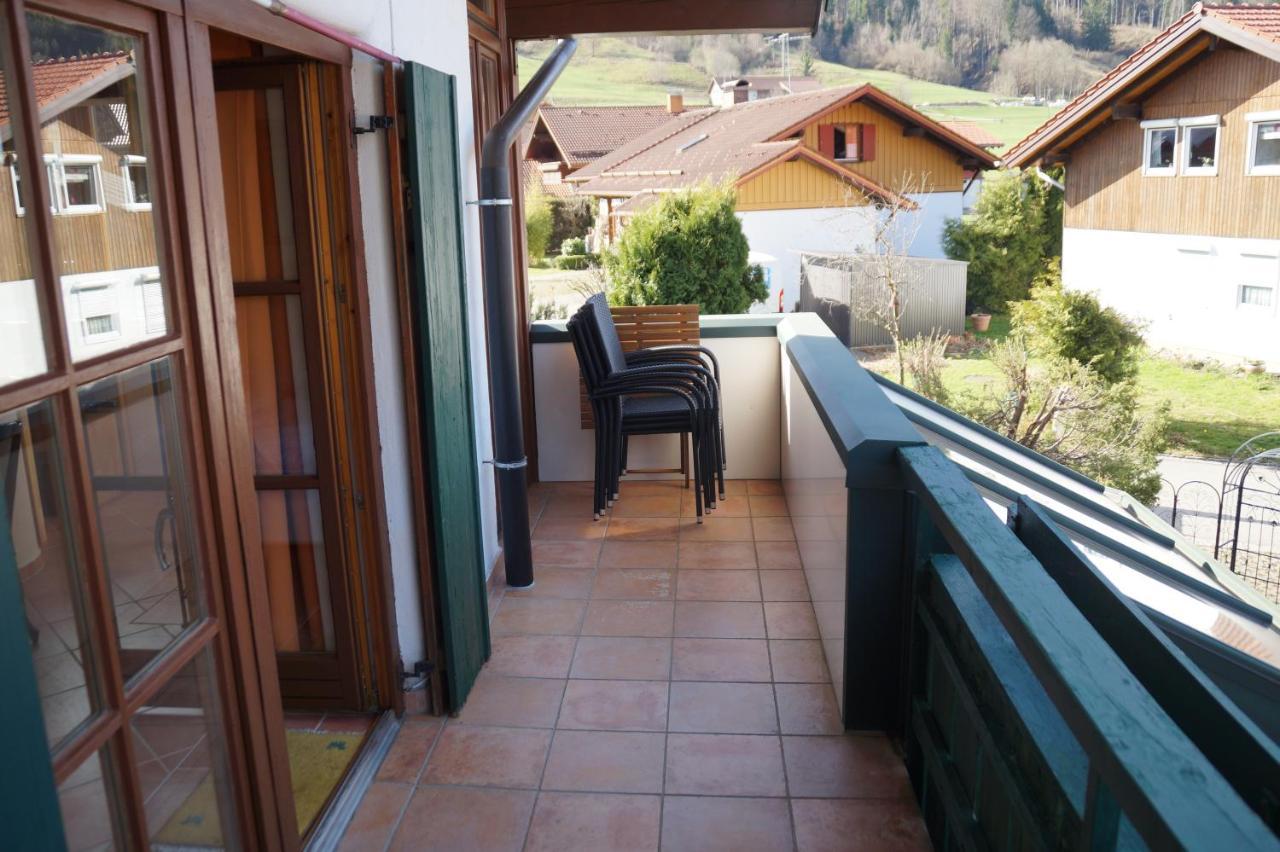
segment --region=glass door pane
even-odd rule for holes
[[[71,356],[78,362],[164,336],[168,332],[166,284],[162,279],[152,195],[158,183],[150,177],[149,115],[144,53],[137,37],[40,13],[27,14],[36,91],[49,93],[48,102],[39,104],[41,163],[21,164],[26,179],[44,179],[50,187],[56,267],[60,276]]]

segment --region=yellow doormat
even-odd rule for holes
[[[363,733],[334,733],[288,730],[287,738],[294,802],[300,834],[305,834],[340,781],[364,737]],[[153,843],[192,848],[220,848],[224,845],[212,776],[207,776],[173,814],[153,840]]]

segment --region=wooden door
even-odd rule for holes
[[[351,606],[351,587],[357,552],[350,547],[350,518],[340,472],[344,401],[333,382],[332,322],[320,281],[326,235],[317,233],[317,205],[331,203],[314,190],[309,165],[315,158],[303,108],[304,63],[288,62],[217,68],[214,75],[225,207],[247,413],[252,437],[254,476],[262,550],[283,701],[287,708],[362,708]]]

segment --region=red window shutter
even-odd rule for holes
[[[827,124],[819,126],[818,131],[820,153],[829,158],[835,159],[835,131],[836,129],[834,125]]]
[[[876,153],[876,125],[872,124],[863,124],[861,127],[861,134],[859,149],[859,159],[865,162],[874,160]]]

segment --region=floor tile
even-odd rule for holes
[[[915,802],[896,800],[840,800],[796,799],[791,802],[798,849],[802,852],[823,852],[836,848],[880,850],[884,852],[925,852],[933,848]]]
[[[717,517],[747,517],[751,514],[747,496],[730,494],[723,498],[718,498],[716,506],[712,514]],[[690,518],[696,517],[696,504],[694,496],[690,493],[685,493],[681,505],[681,517]]]
[[[600,556],[602,542],[597,540],[569,542],[533,541],[532,546],[533,561],[535,569],[546,566],[553,567],[577,567],[592,568],[596,566]]]
[[[526,588],[508,588],[505,593],[509,596],[524,597],[543,597],[569,599],[585,599],[589,597],[594,574],[591,569],[581,568],[544,567],[537,569],[533,586]]]
[[[602,568],[596,574],[591,593],[592,599],[639,600],[670,600],[674,594],[674,573],[673,569],[651,568]]]
[[[819,635],[812,605],[807,602],[765,602],[764,607],[769,639],[817,639]]]
[[[810,597],[804,572],[791,570],[769,570],[759,572],[762,596],[765,601],[809,601]]]
[[[638,479],[631,478],[620,481],[622,497],[662,496],[681,493],[683,489],[683,479]]]
[[[726,479],[725,486],[726,493],[730,496],[747,496],[747,490],[748,480],[738,479]]]
[[[910,790],[904,763],[894,751],[886,738],[877,735],[860,734],[837,736],[783,736],[784,750],[791,795],[799,797],[840,798],[909,798]]]
[[[516,677],[492,674],[485,671],[477,679],[456,720],[457,724],[521,727],[554,727],[566,681],[552,679]]]
[[[568,494],[548,497],[543,507],[540,519],[559,518],[577,520],[588,520],[592,517],[593,497],[589,494]]]
[[[753,517],[751,521],[754,540],[758,542],[767,541],[793,541],[796,536],[792,523],[792,519],[788,517]]]
[[[690,569],[679,572],[676,598],[680,600],[723,601],[761,601],[761,591],[756,570],[696,570]]]
[[[559,728],[571,729],[651,731],[664,731],[666,726],[668,698],[668,686],[667,682],[591,680],[571,680],[566,689],[557,724]]]
[[[821,683],[831,681],[821,642],[814,640],[770,640],[768,644],[773,668],[773,679],[777,682],[792,682]]]
[[[753,569],[756,565],[755,546],[750,542],[697,542],[683,541],[679,543],[678,568],[683,571],[688,569],[703,570],[729,569],[734,570]]]
[[[791,514],[785,497],[777,495],[759,495],[748,497],[752,517],[786,517]]]
[[[783,495],[782,483],[778,480],[747,480],[747,494],[751,496]]]
[[[570,677],[582,679],[647,680],[667,680],[671,665],[671,640],[667,638],[597,637],[584,636],[579,639],[570,670]]]
[[[786,786],[778,736],[702,734],[672,734],[668,735],[665,790],[668,794],[703,795],[785,796]]]
[[[671,569],[676,567],[676,541],[634,541],[607,539],[601,552],[600,568],[652,568]]]
[[[539,796],[527,839],[526,852],[565,852],[569,850],[596,850],[614,852],[647,852],[658,849],[661,801],[659,796],[620,795],[573,793],[544,793]]]
[[[615,541],[674,541],[678,536],[680,522],[678,518],[644,518],[629,517],[625,518],[612,518],[609,523],[608,538]]]
[[[585,636],[669,637],[672,631],[674,604],[668,601],[618,601],[594,600],[589,603],[582,631]]]
[[[434,718],[406,719],[377,773],[377,780],[404,783],[413,783],[417,780],[426,761],[431,748],[442,727],[442,720]]]
[[[668,490],[667,493],[655,495],[635,495],[623,492],[622,498],[614,503],[610,513],[612,519],[641,517],[648,518],[674,518],[679,516],[681,497],[679,493]]]
[[[370,849],[384,849],[398,824],[405,805],[414,789],[411,785],[376,781],[367,789],[338,846],[339,852],[363,852]]]
[[[493,637],[491,658],[486,665],[486,671],[495,674],[528,677],[564,678],[568,675],[574,652],[576,636],[553,636],[511,635]]]
[[[544,634],[571,635],[577,633],[585,606],[585,602],[545,598],[531,598],[505,597],[492,621],[492,632],[497,635],[522,634]]]
[[[520,852],[537,795],[532,791],[423,786],[415,791],[390,848],[394,852],[455,852],[459,850],[484,850],[488,852]]]
[[[758,683],[673,682],[671,688],[668,729],[674,732],[701,733],[756,734],[779,733],[778,718],[771,684]]]
[[[768,647],[765,641],[756,639],[716,639],[678,638],[673,640],[672,663],[672,680],[762,682],[768,682],[771,676]]]
[[[786,799],[691,797],[667,796],[663,803],[662,852],[786,852],[794,847],[790,816]],[[826,849],[851,848],[838,843],[831,843]]]
[[[532,539],[536,541],[577,541],[601,539],[605,537],[607,525],[605,521],[594,521],[589,517],[581,519],[574,518],[544,517],[533,530]]]
[[[705,518],[701,525],[692,519],[684,519],[680,531],[681,542],[735,541],[751,542],[753,536],[750,517],[725,517],[713,515]]]
[[[845,733],[832,687],[828,684],[780,683],[775,685],[778,714],[782,733],[804,735],[837,735]]]
[[[765,625],[761,603],[678,601],[675,607],[674,635],[684,637],[729,638],[766,638]]]
[[[842,521],[838,519],[821,516],[802,516],[793,518],[793,534],[796,541],[809,542],[838,541],[841,537],[838,526]]]
[[[429,784],[471,785],[536,788],[540,779],[551,735],[550,731],[537,729],[488,727],[448,724],[441,734],[428,763],[422,782]]]
[[[659,793],[662,789],[665,737],[662,733],[561,730],[555,734],[542,783],[542,790],[630,793]]]
[[[758,565],[761,570],[798,570],[802,568],[802,563],[797,545],[790,541],[755,541],[755,549]]]

